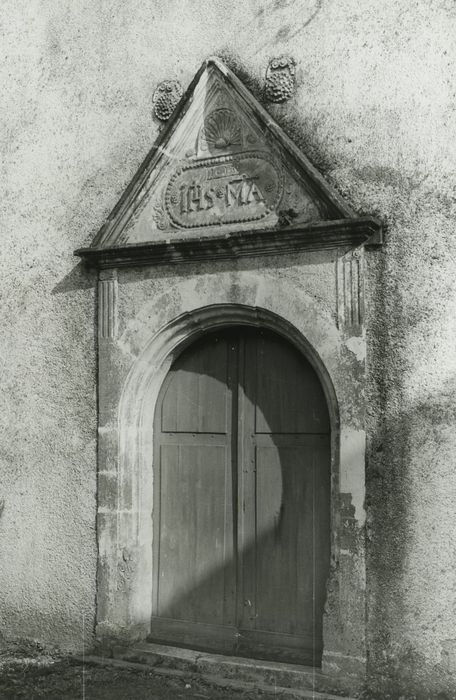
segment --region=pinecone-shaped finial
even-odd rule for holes
[[[271,102],[280,103],[285,101],[293,95],[295,88],[295,60],[290,56],[283,56],[271,59],[266,72],[265,93],[266,99]]]
[[[158,85],[153,95],[154,113],[157,118],[163,121],[168,120],[178,103],[183,94],[183,90],[178,80],[172,80],[170,81],[164,81]]]

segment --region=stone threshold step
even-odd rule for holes
[[[301,698],[317,700],[352,700],[338,689],[335,681],[325,676],[318,670],[309,667],[277,662],[226,656],[159,644],[144,642],[125,648],[112,648],[113,658],[98,656],[85,657],[85,663],[112,664],[145,670],[149,669],[157,674],[187,678],[198,676],[216,686],[241,690],[260,690],[264,692],[276,693],[289,698]]]
[[[259,691],[266,693],[273,693],[279,697],[285,697],[291,700],[355,700],[347,696],[336,695],[309,690],[303,690],[270,685],[263,683],[244,681],[201,672],[191,672],[180,669],[152,666],[147,663],[141,663],[106,657],[88,655],[83,657],[79,656],[71,657],[76,661],[83,664],[96,665],[145,671],[166,677],[181,678],[186,682],[190,682],[196,676],[209,685],[220,688],[246,692]]]

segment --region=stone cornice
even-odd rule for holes
[[[76,249],[75,254],[83,259],[91,266],[101,269],[119,267],[173,264],[248,257],[277,256],[290,254],[304,250],[321,250],[339,248],[353,248],[363,245],[371,247],[382,245],[382,227],[379,221],[371,217],[362,217],[354,219],[344,219],[263,230],[245,231],[228,234],[199,237],[174,238],[170,241],[162,240],[151,242],[109,247],[91,247]]]

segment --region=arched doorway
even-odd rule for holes
[[[172,365],[159,394],[154,418],[154,570],[151,634],[154,639],[224,652],[319,665],[321,657],[323,609],[330,554],[330,425],[327,404],[317,374],[305,357],[279,334],[257,327],[238,326],[208,333],[185,349]]]

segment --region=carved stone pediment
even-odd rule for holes
[[[303,230],[309,225],[313,230],[316,223],[331,222],[330,240],[334,239],[334,222],[340,221],[346,237],[347,221],[358,221],[356,243],[366,241],[379,226],[372,221],[361,241],[359,221],[343,199],[334,191],[233,73],[216,57],[204,62],[176,109],[170,121],[106,223],[99,232],[90,248],[77,251],[83,257],[94,259],[97,252],[149,245],[172,245],[194,239],[228,239],[262,231]]]

